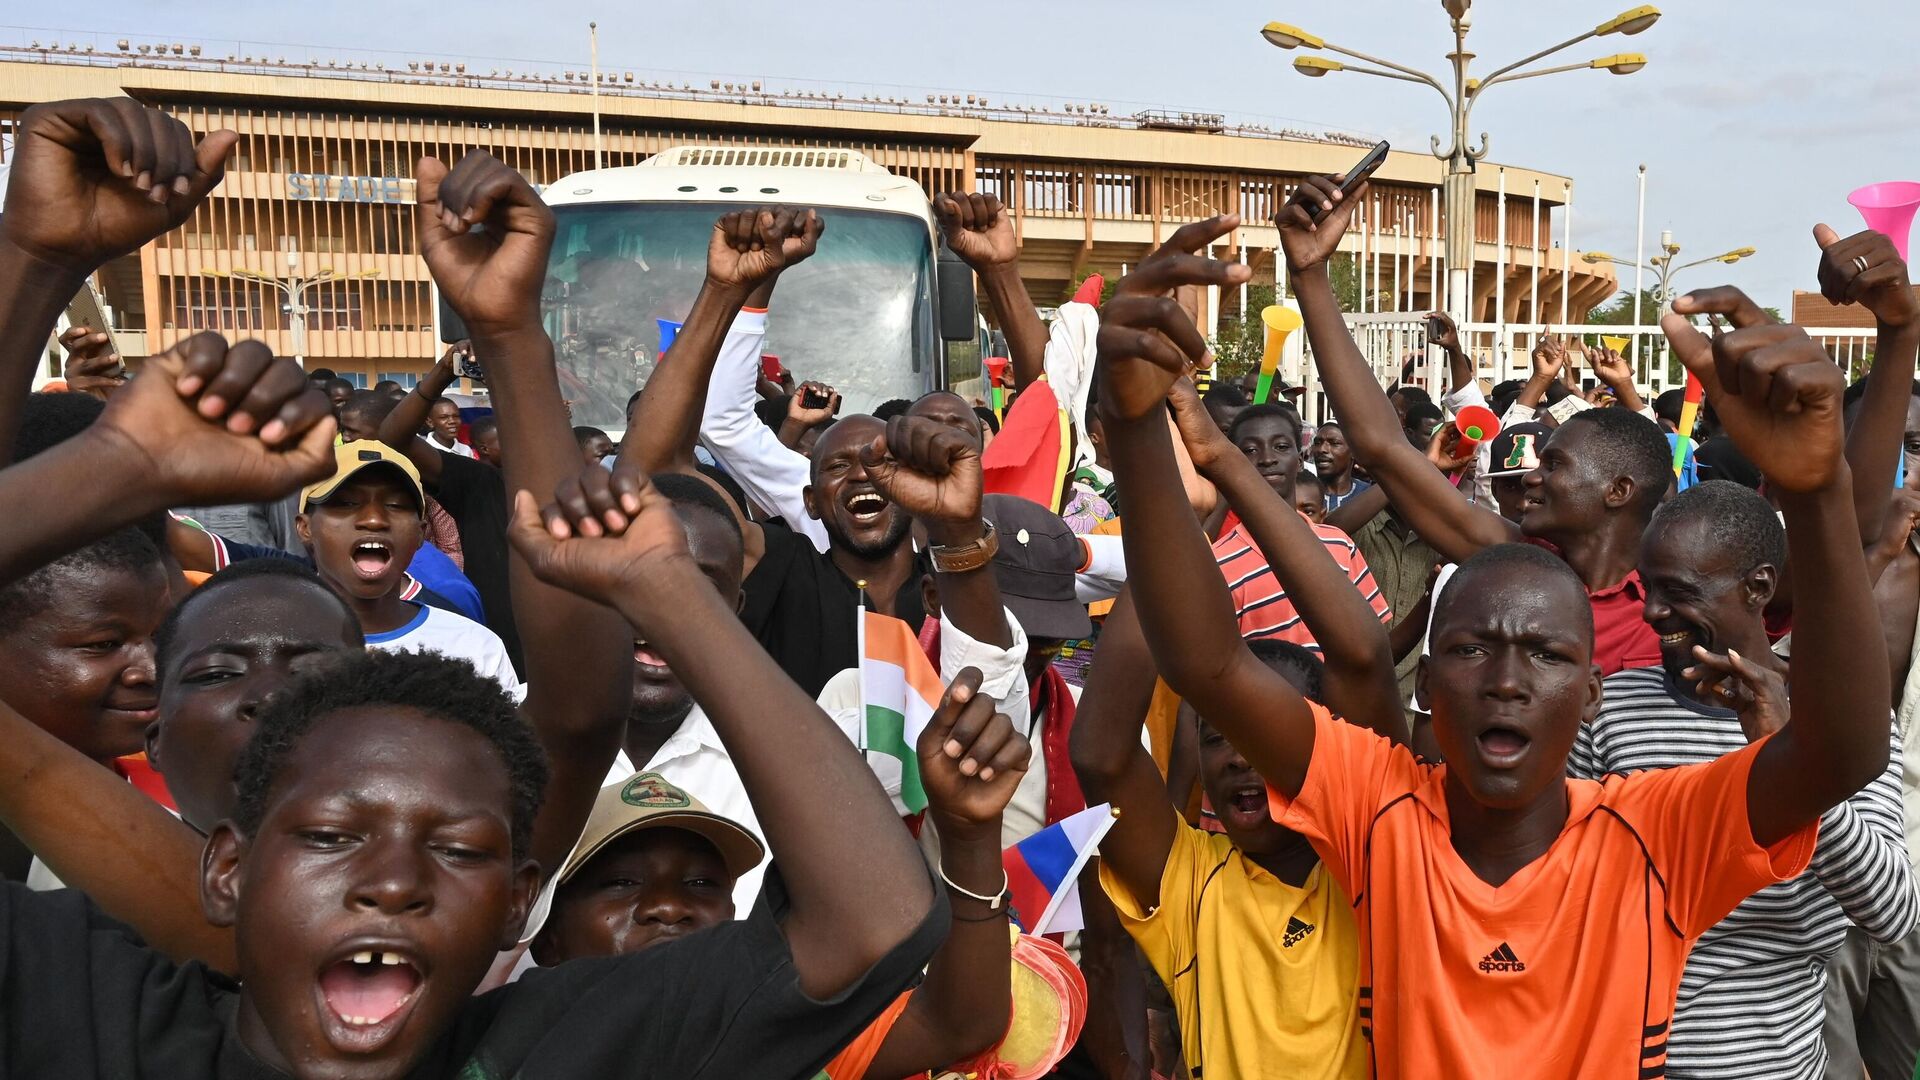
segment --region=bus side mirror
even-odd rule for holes
[[[978,318],[976,287],[972,270],[943,243],[940,247],[937,263],[937,299],[939,323],[942,338],[949,342],[970,341],[975,338]]]

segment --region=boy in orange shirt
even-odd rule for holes
[[[1665,321],[1676,354],[1704,383],[1729,434],[1767,475],[1783,506],[1798,579],[1792,718],[1777,734],[1711,763],[1583,783],[1563,775],[1574,733],[1601,702],[1592,617],[1580,579],[1546,550],[1500,544],[1465,561],[1437,603],[1432,649],[1420,672],[1447,765],[1428,765],[1371,732],[1333,721],[1255,659],[1238,638],[1225,588],[1207,575],[1208,548],[1181,495],[1162,412],[1170,383],[1204,355],[1206,345],[1170,297],[1179,284],[1238,285],[1247,269],[1192,254],[1240,224],[1230,216],[1188,226],[1134,271],[1105,310],[1099,341],[1102,421],[1128,505],[1128,566],[1150,645],[1168,683],[1227,736],[1266,780],[1276,820],[1308,836],[1353,903],[1360,936],[1361,1012],[1378,1076],[1663,1076],[1665,1035],[1690,944],[1751,892],[1802,871],[1812,855],[1818,816],[1885,768],[1888,671],[1882,651],[1851,646],[1847,629],[1872,624],[1872,599],[1851,510],[1851,476],[1841,457],[1841,373],[1802,331],[1774,323],[1736,289],[1715,289],[1680,298],[1677,311],[1729,315],[1737,330],[1709,341],[1678,315]],[[1309,178],[1278,221],[1315,344],[1345,333],[1321,266],[1349,211],[1332,179]]]

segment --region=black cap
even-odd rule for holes
[[[1075,579],[1085,560],[1081,543],[1063,518],[1030,501],[1009,495],[991,493],[983,497],[982,514],[996,529],[999,550],[992,563],[1004,603],[1030,637],[1071,641],[1088,637],[1092,628],[1086,607],[1076,598]]]
[[[1538,465],[1540,455],[1552,431],[1543,424],[1528,422],[1513,425],[1501,431],[1491,443],[1489,467],[1486,476],[1490,478],[1526,474]]]

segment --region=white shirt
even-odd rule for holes
[[[440,443],[431,431],[423,437],[431,447],[439,451],[471,459],[477,459],[477,455],[471,447],[456,440],[450,445]]]
[[[501,639],[485,626],[459,614],[417,603],[414,619],[394,631],[366,635],[366,647],[388,651],[435,652],[468,661],[480,675],[496,680],[519,701],[524,699],[524,688],[520,683]]]
[[[805,536],[823,553],[829,547],[825,525],[808,514],[802,495],[810,480],[810,459],[781,443],[776,433],[760,420],[755,410],[762,347],[766,331],[767,312],[747,310],[738,315],[724,340],[710,379],[700,430],[700,443],[741,486],[751,502],[769,514],[781,518],[792,530]]]
[[[729,754],[703,710],[696,704],[675,732],[660,747],[642,769],[636,769],[624,749],[618,754],[605,784],[622,786],[637,772],[655,772],[693,796],[714,813],[737,822],[765,844],[765,838],[743,784]],[[747,918],[758,896],[767,864],[765,857],[757,867],[737,878],[734,890],[735,918]]]

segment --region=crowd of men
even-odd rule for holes
[[[990,491],[982,461],[1003,416],[945,390],[844,417],[831,386],[765,384],[759,362],[783,275],[834,238],[809,208],[742,208],[716,221],[704,283],[665,362],[629,402],[625,435],[572,426],[539,308],[554,219],[524,178],[483,151],[418,163],[418,250],[471,335],[415,386],[368,389],[207,332],[124,371],[97,327],[69,330],[65,392],[27,392],[66,303],[98,267],[179,226],[218,184],[236,138],[118,99],[45,103],[20,120],[0,242],[0,746],[0,1077],[382,1078],[1083,1076],[1088,1077],[1913,1077],[1920,1052],[1920,791],[1905,749],[1920,696],[1920,305],[1890,240],[1815,229],[1820,289],[1879,321],[1872,372],[1853,387],[1816,341],[1728,287],[1685,294],[1661,321],[1676,359],[1705,387],[1706,419],[1683,434],[1678,398],[1641,401],[1630,364],[1607,349],[1543,339],[1529,380],[1488,385],[1450,320],[1436,316],[1446,393],[1382,386],[1345,326],[1328,271],[1359,194],[1307,177],[1274,221],[1330,411],[1309,428],[1293,405],[1221,377],[1180,292],[1245,282],[1249,268],[1205,257],[1237,217],[1187,224],[1116,284],[1084,352],[1059,350],[1023,286],[1010,216],[988,195],[935,198],[947,245],[972,267],[1007,341],[1014,392],[1059,388],[1078,465],[1054,506]],[[1114,818],[1076,886],[1085,926],[1057,943],[1014,921],[1006,848],[1103,804]],[[875,619],[898,620],[944,688],[899,765],[872,747],[862,677]],[[474,418],[445,396],[467,355],[483,360],[492,412]],[[1477,446],[1452,419],[1475,405],[1502,417],[1500,436]]]

